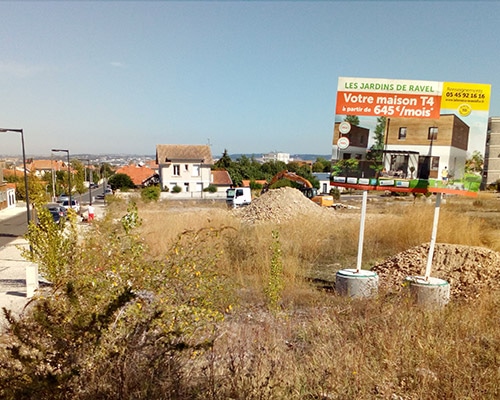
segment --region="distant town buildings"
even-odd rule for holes
[[[404,177],[417,177],[440,178],[442,170],[447,169],[452,177],[460,178],[465,166],[470,127],[454,114],[442,115],[436,119],[415,119],[395,118],[387,119],[386,125],[383,161],[385,173],[397,173]],[[178,186],[181,192],[193,195],[201,193],[211,185],[216,187],[219,193],[234,185],[227,171],[211,171],[214,161],[210,145],[191,145],[157,144],[155,156],[121,155],[71,155],[74,159],[85,160],[92,166],[107,164],[118,173],[124,173],[130,176],[137,188],[159,183],[163,191],[171,191]],[[370,130],[362,126],[353,126],[347,134],[340,133],[339,123],[334,123],[331,161],[354,158],[359,161],[362,172],[366,176],[374,173],[366,156],[369,151]],[[488,130],[484,157],[483,178],[483,188],[500,180],[500,117],[489,117]],[[0,209],[16,205],[15,184],[8,184],[4,178],[11,175],[23,176],[23,160],[19,157],[9,157],[0,162]],[[35,158],[27,160],[27,173],[42,177],[45,172],[68,171],[65,159],[54,159]],[[312,165],[313,161],[308,159],[304,161],[287,153],[281,152],[270,152],[255,158],[260,162],[276,162],[305,164]],[[320,182],[320,191],[327,194],[331,188],[328,173],[321,173],[316,176]],[[349,139],[348,146],[344,148],[338,147],[339,139],[344,137]],[[244,181],[242,185],[249,185],[250,181]]]
[[[287,164],[292,161],[293,161],[293,158],[291,158],[289,153],[273,152],[269,153],[263,154],[261,159],[262,163],[268,162],[271,161],[281,161]]]

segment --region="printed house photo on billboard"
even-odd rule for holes
[[[483,84],[397,80],[362,78],[339,78],[332,147],[332,159],[334,166],[331,183],[338,186],[366,190],[376,190],[423,193],[434,192],[474,195],[480,189],[482,174],[465,173],[466,159],[476,152],[484,154],[487,134],[490,85]]]

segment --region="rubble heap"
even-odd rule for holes
[[[278,223],[284,222],[301,215],[306,215],[310,217],[326,215],[330,216],[334,215],[334,210],[320,206],[309,199],[298,190],[290,187],[284,187],[276,189],[272,189],[266,192],[259,197],[255,198],[250,205],[234,210],[235,214],[243,221],[247,223],[269,222]]]
[[[433,277],[444,279],[450,283],[450,292],[452,298],[470,299],[477,298],[480,293],[485,293],[484,289],[497,289],[500,278],[500,253],[485,248],[469,246],[437,243],[435,247],[431,275]],[[429,244],[424,244],[397,254],[374,266],[372,270],[379,274],[380,282],[380,289],[384,288],[389,291],[400,291],[406,276],[424,276],[425,272],[429,250]]]

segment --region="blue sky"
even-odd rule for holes
[[[215,157],[227,149],[229,153],[258,153],[275,151],[291,153],[331,154],[338,76],[482,83],[492,84],[490,116],[500,116],[499,73],[500,1],[422,1],[325,1],[169,2],[98,1],[14,2],[1,1],[0,6],[0,89],[0,128],[24,128],[27,155],[50,155],[50,148],[67,148],[72,153],[119,153],[153,155],[157,144],[210,144]],[[20,141],[16,134],[0,134],[0,154],[20,154]]]

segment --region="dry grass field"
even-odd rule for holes
[[[203,209],[197,204],[180,208],[158,204],[139,212],[144,221],[140,232],[157,256],[166,250],[168,242],[185,230],[232,228],[222,240],[225,251],[217,267],[236,284],[238,303],[218,328],[220,336],[211,351],[205,354],[205,383],[214,382],[207,398],[344,399],[480,399],[500,397],[500,335],[497,328],[500,314],[498,307],[500,299],[494,285],[471,302],[455,299],[441,312],[425,312],[414,307],[404,296],[382,291],[377,299],[366,301],[352,301],[336,296],[333,290],[336,270],[356,266],[360,208],[333,210],[328,214],[310,209],[306,213],[286,210],[286,218],[277,224],[274,217],[249,224],[242,222],[241,215],[214,205]],[[362,268],[368,269],[395,254],[429,242],[435,209],[434,198],[393,197],[373,196],[368,205]],[[483,248],[499,252],[500,200],[496,194],[480,194],[477,199],[446,197],[441,206],[437,242]],[[266,308],[265,288],[269,280],[273,231],[279,231],[283,271],[279,310]],[[293,196],[289,200],[299,210],[306,205]],[[345,203],[358,208],[361,200],[351,199]],[[489,265],[492,270],[499,271],[500,265]],[[475,275],[479,271],[464,271]],[[478,258],[477,269],[482,266]]]
[[[140,280],[129,271],[128,281],[146,282],[150,266],[165,259],[173,269],[194,271],[193,282],[187,280],[176,288],[177,307],[193,302],[196,296],[205,296],[214,309],[220,308],[223,316],[211,324],[209,345],[170,350],[167,357],[159,351],[158,341],[145,351],[136,340],[134,346],[121,347],[116,339],[106,339],[122,352],[119,358],[111,351],[96,367],[88,357],[89,367],[70,383],[72,396],[56,398],[167,399],[493,399],[500,398],[500,294],[495,281],[500,265],[485,264],[478,254],[470,252],[477,266],[463,270],[459,264],[447,267],[476,277],[464,283],[479,288],[473,298],[456,297],[442,310],[426,310],[415,307],[404,291],[391,291],[382,286],[377,297],[369,300],[354,300],[338,296],[334,290],[335,273],[340,269],[355,267],[358,247],[360,199],[340,200],[355,208],[321,209],[296,191],[280,189],[279,195],[267,200],[262,196],[246,209],[229,211],[223,203],[182,202],[136,203],[141,223],[134,231],[142,247]],[[362,268],[370,269],[395,255],[429,242],[434,214],[434,199],[373,196],[368,205]],[[437,243],[485,249],[495,253],[500,251],[500,198],[488,192],[475,199],[447,197],[441,207]],[[111,225],[127,212],[128,203],[116,199],[109,207],[106,224]],[[161,285],[169,286],[171,277],[155,269],[156,293],[166,296],[175,292],[162,292]],[[222,277],[224,284],[204,291],[199,289]],[[191,330],[190,340],[198,340],[207,330]],[[110,228],[96,224],[96,235],[109,233]],[[481,287],[481,277],[487,275],[492,285]],[[156,360],[154,366],[145,362],[144,357]]]

